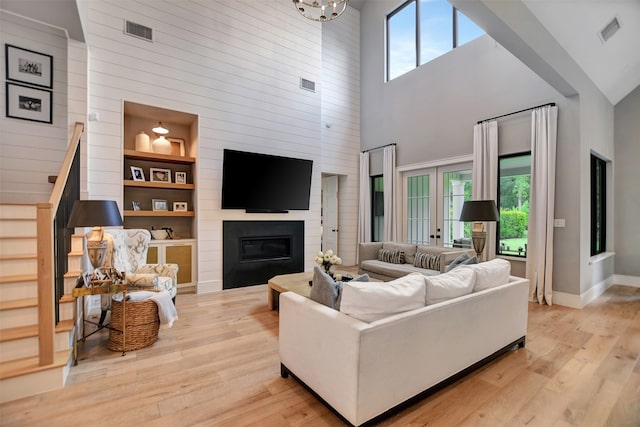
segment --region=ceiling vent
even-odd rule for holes
[[[614,17],[604,28],[599,34],[601,39],[603,43],[608,41],[621,27],[621,26],[617,17]]]
[[[300,78],[300,88],[306,90],[313,92],[315,92],[315,82],[302,78]]]
[[[125,34],[138,38],[153,42],[153,29],[149,27],[126,20],[125,21]]]

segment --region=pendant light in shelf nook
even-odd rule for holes
[[[169,133],[169,130],[162,125],[162,122],[158,122],[158,125],[151,130],[156,134],[157,138],[152,142],[152,148],[154,153],[163,154],[170,154],[172,150],[171,149],[171,143],[164,136]]]

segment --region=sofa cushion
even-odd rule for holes
[[[404,253],[406,263],[413,264],[414,260],[414,257],[416,253],[416,244],[405,243],[387,242],[383,242],[382,249],[393,249],[405,252]]]
[[[435,304],[447,300],[469,294],[473,292],[476,279],[475,271],[471,269],[464,269],[460,267],[449,272],[434,276],[425,277],[426,283],[426,305]]]
[[[378,260],[391,263],[398,264],[405,264],[405,252],[397,249],[383,249],[385,248],[379,250],[378,255]]]
[[[509,261],[498,258],[473,265],[462,266],[455,270],[454,271],[461,269],[473,269],[476,273],[476,281],[473,291],[475,292],[501,285],[508,283],[510,274],[510,269],[511,265]]]
[[[352,281],[343,284],[340,311],[350,316],[366,322],[371,322],[393,314],[416,309],[425,305],[425,276],[419,273],[413,273],[389,282],[373,283],[360,283]]]
[[[477,264],[478,260],[476,256],[471,257],[468,253],[465,252],[456,258],[446,267],[445,272],[448,272],[461,265]]]
[[[413,272],[418,272],[424,275],[433,275],[440,274],[440,270],[429,270],[416,267],[412,264],[394,264],[376,260],[369,260],[361,262],[360,269],[374,274],[394,278],[398,278]]]
[[[414,261],[413,265],[416,267],[428,269],[433,270],[440,270],[440,255],[430,254],[423,252],[417,252]]]

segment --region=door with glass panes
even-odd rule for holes
[[[403,235],[406,241],[410,243],[435,246],[471,248],[471,224],[458,221],[464,200],[471,200],[472,163],[463,163],[409,171],[403,173]]]

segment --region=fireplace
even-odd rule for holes
[[[300,272],[304,271],[304,221],[223,221],[223,289],[228,289],[267,283],[270,278],[276,275]]]

